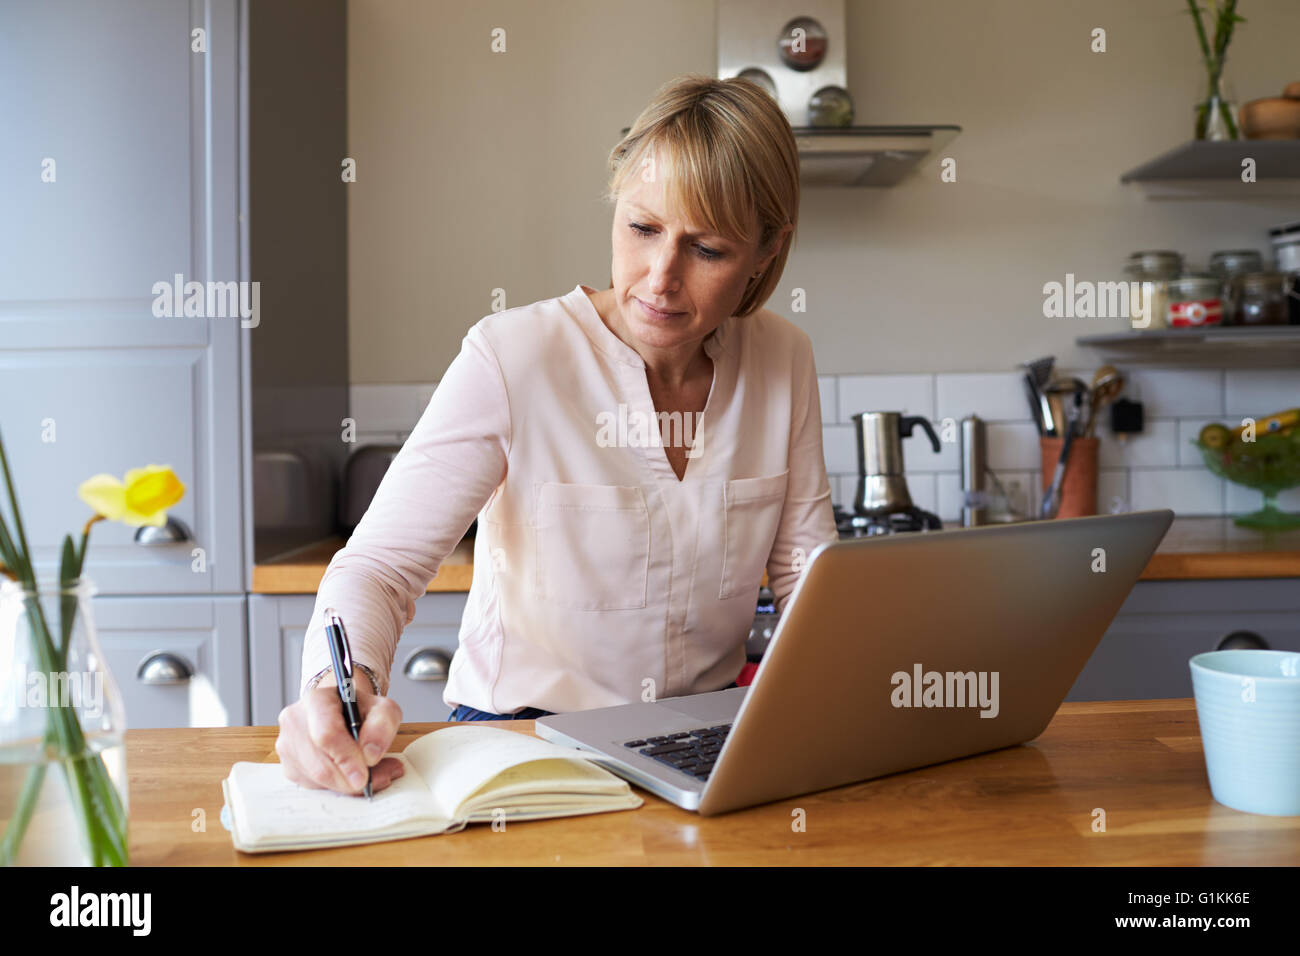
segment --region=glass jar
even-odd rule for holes
[[[1232,289],[1237,314],[1241,325],[1283,325],[1288,323],[1288,276],[1279,272],[1254,272],[1238,276],[1233,280]]]
[[[1137,284],[1136,295],[1130,296],[1130,314],[1132,327],[1137,329],[1162,328],[1167,326],[1168,283],[1181,273],[1184,260],[1179,253],[1168,250],[1146,250],[1131,253],[1124,268],[1124,274],[1129,281]]]
[[[1187,273],[1169,282],[1168,325],[1172,328],[1209,326],[1222,324],[1222,283],[1217,277],[1203,273]]]
[[[1235,300],[1231,293],[1230,281],[1238,275],[1263,271],[1264,267],[1262,255],[1256,250],[1251,249],[1215,251],[1210,257],[1208,272],[1220,280],[1221,284],[1220,296],[1223,310],[1223,325],[1237,324],[1235,309]]]

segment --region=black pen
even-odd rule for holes
[[[325,630],[336,678],[336,688],[341,699],[343,718],[353,738],[359,742],[359,733],[362,722],[357,704],[350,646],[342,619],[332,607],[324,610]],[[368,799],[372,799],[372,772],[367,766],[367,781],[363,792]]]

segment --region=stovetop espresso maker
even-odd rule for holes
[[[902,439],[912,436],[913,428],[918,425],[927,433],[935,453],[940,453],[940,442],[929,421],[924,416],[905,416],[899,412],[860,412],[852,416],[857,444],[859,477],[854,502],[855,515],[888,528],[902,524],[912,526],[901,530],[942,530],[942,523],[937,516],[914,506],[905,481]]]

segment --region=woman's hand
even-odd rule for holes
[[[367,767],[372,768],[372,792],[379,792],[404,773],[401,762],[392,757],[380,759],[391,745],[401,721],[401,708],[392,698],[375,696],[363,674],[353,684],[362,721],[358,741],[354,741],[343,719],[339,693],[332,671],[312,690],[280,712],[278,719],[280,730],[275,746],[287,779],[304,787],[353,794],[363,792],[367,778]]]

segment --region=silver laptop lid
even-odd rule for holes
[[[1164,510],[840,541],[816,549],[788,604],[702,796],[698,811],[707,815],[1007,746],[1035,738],[1046,727],[1170,526],[1174,512]]]

